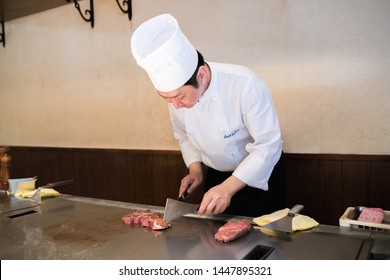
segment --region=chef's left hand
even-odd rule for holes
[[[200,162],[196,162],[192,164],[191,164],[189,168],[189,174],[188,174],[181,180],[181,184],[179,190],[179,197],[183,195],[183,193],[187,192],[187,195],[191,195],[195,190],[197,188],[203,183],[203,168],[201,163]]]
[[[204,194],[203,198],[198,211],[198,215],[209,214],[217,214],[221,213],[229,206],[232,196],[246,185],[246,184],[235,177],[231,176],[222,183],[222,184],[212,187],[209,191]]]

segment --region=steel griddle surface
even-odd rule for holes
[[[156,231],[136,225],[127,225],[122,222],[121,217],[136,208],[128,207],[128,208],[112,206],[109,202],[103,204],[90,203],[64,198],[65,196],[47,200],[43,202],[39,212],[13,218],[2,216],[1,221],[1,235],[0,239],[1,249],[0,255],[1,259],[230,259],[241,258],[252,248],[249,235],[228,246],[215,241],[213,236],[216,231],[223,221],[213,221],[201,219],[184,218],[172,223],[172,228],[162,231]],[[147,206],[139,207],[147,210],[151,208]],[[156,211],[162,211],[162,208],[150,209]]]
[[[352,259],[360,257],[366,253],[361,251],[365,241],[358,238],[348,238],[337,235],[327,235],[312,233],[303,233],[295,234],[288,238],[280,238],[269,236],[253,228],[248,234],[235,241],[226,244],[218,242],[214,239],[214,235],[217,230],[226,221],[191,217],[183,217],[172,222],[171,228],[163,231],[156,231],[136,225],[127,225],[122,223],[121,216],[137,209],[150,209],[157,212],[163,212],[163,207],[157,207],[75,197],[64,195],[43,201],[38,211],[32,211],[28,214],[11,218],[3,213],[0,217],[0,259],[7,259],[158,259],[243,259],[252,249],[258,245],[274,248],[268,259]]]

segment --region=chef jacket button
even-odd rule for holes
[[[216,102],[217,101],[217,97],[215,96],[213,96],[212,99],[213,102]]]
[[[220,128],[220,132],[223,133],[225,132],[225,129],[224,128]]]

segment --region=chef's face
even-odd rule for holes
[[[157,91],[159,95],[165,99],[168,103],[172,103],[176,109],[181,108],[190,108],[194,106],[199,100],[203,94],[207,89],[210,82],[211,77],[211,73],[208,67],[204,66],[200,66],[197,72],[196,78],[198,86],[196,87],[192,85],[185,85],[173,91],[169,92],[165,92]]]
[[[158,91],[158,94],[165,99],[168,103],[172,103],[173,105],[176,109],[181,108],[190,108],[194,106],[198,101],[203,93],[200,89],[190,85],[186,85],[181,87],[176,90],[169,92],[162,92]]]

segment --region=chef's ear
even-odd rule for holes
[[[200,66],[198,70],[197,77],[202,80],[204,79],[207,73],[206,68],[207,67],[203,65],[201,66]]]

